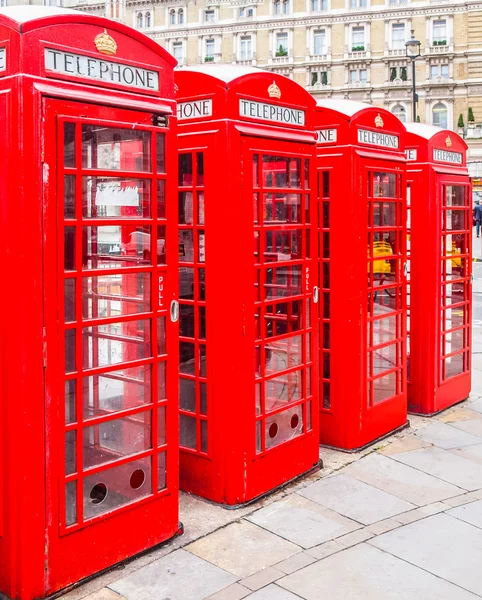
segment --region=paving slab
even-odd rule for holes
[[[102,588],[102,589],[87,596],[85,596],[85,600],[125,600],[125,597],[121,596],[116,592],[107,588]]]
[[[251,593],[251,590],[243,586],[238,583],[235,583],[212,595],[205,599],[208,600],[242,600]]]
[[[279,579],[285,575],[285,573],[274,567],[267,567],[269,568],[263,569],[252,575],[248,577],[241,580],[240,584],[248,588],[253,591],[255,591],[272,583]]]
[[[482,487],[482,466],[446,450],[433,447],[422,449],[404,453],[393,456],[393,459],[413,467],[419,470],[434,476],[468,491],[476,490]]]
[[[439,421],[445,423],[451,423],[477,418],[479,414],[475,411],[470,409],[469,405],[465,405],[463,406],[459,406],[455,408],[443,413],[435,418]]]
[[[467,407],[471,410],[480,413],[482,413],[482,398],[480,398],[476,400],[469,403]]]
[[[341,544],[336,541],[330,541],[321,545],[305,551],[312,556],[317,559],[323,559],[337,552],[340,552],[348,547]]]
[[[293,594],[287,590],[278,586],[277,584],[272,584],[260,590],[259,590],[248,596],[246,600],[300,600],[298,596]]]
[[[302,568],[310,564],[316,560],[314,557],[307,553],[301,552],[275,565],[276,568],[286,574],[289,574]]]
[[[109,588],[120,594],[129,600],[163,600],[169,598],[169,600],[202,600],[236,581],[237,577],[184,550],[180,549],[110,584]]]
[[[447,515],[457,518],[463,521],[482,529],[482,500],[478,500],[464,505],[452,509],[446,512]]]
[[[377,453],[387,456],[399,453],[422,448],[427,447],[430,443],[425,442],[418,438],[413,434],[400,438],[393,441],[383,448],[377,451]]]
[[[186,550],[241,578],[247,577],[263,569],[271,566],[301,551],[300,547],[271,533],[247,521],[243,520],[232,524],[186,546]]]
[[[299,491],[299,494],[362,524],[367,525],[396,515],[416,507],[412,504],[347,475],[339,474],[318,481]]]
[[[482,438],[482,414],[480,417],[466,420],[458,422],[454,422],[452,425],[457,428],[472,435]]]
[[[297,494],[293,494],[250,515],[247,519],[252,522],[306,549],[320,544],[334,538],[351,532],[361,527],[360,524],[344,517],[332,510],[325,508],[317,503]]]
[[[453,449],[449,451],[456,455],[469,460],[482,464],[482,444],[480,444],[458,449]]]
[[[440,448],[447,449],[458,448],[478,444],[480,443],[480,439],[451,425],[435,421],[429,425],[417,431],[415,435],[424,441],[429,442]]]
[[[409,600],[414,599],[423,600],[474,600],[478,597],[421,569],[367,544],[361,544],[326,558],[280,580],[278,584],[307,600],[318,600],[322,599],[339,600]]]
[[[476,594],[482,595],[482,578],[480,572],[482,561],[482,530],[455,518],[442,513],[428,517],[372,539],[368,543],[387,552]],[[406,599],[412,597],[409,593],[405,595]]]
[[[442,500],[463,493],[461,489],[432,476],[385,456],[376,453],[372,453],[347,467],[343,472],[348,475],[418,506],[424,505]]]

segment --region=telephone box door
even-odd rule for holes
[[[154,127],[151,113],[45,99],[44,215],[44,292],[47,474],[46,481],[48,532],[47,549],[47,591],[54,591],[175,535],[177,528],[177,345],[176,304],[171,305],[177,285],[176,218],[174,203],[166,203],[166,190],[175,171],[169,128]]]

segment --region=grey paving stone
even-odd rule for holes
[[[125,600],[125,598],[117,593],[107,588],[104,588],[96,592],[88,595],[84,597],[84,600]]]
[[[249,576],[263,569],[273,565],[301,551],[300,547],[269,532],[247,521],[243,520],[232,524],[186,546],[186,550],[241,578]]]
[[[482,418],[476,418],[474,419],[469,419],[467,420],[454,422],[452,425],[458,429],[470,434],[476,436],[480,438],[482,437]]]
[[[300,494],[347,517],[366,525],[382,520],[415,508],[414,505],[347,475],[341,474],[320,480],[299,491]]]
[[[401,526],[400,522],[394,519],[385,519],[387,520],[380,521],[369,526],[365,529],[375,535],[379,535],[393,529]],[[405,512],[401,514],[406,514]],[[398,519],[400,515],[396,518]]]
[[[460,489],[439,479],[396,461],[392,458],[387,457],[377,453],[373,453],[346,467],[344,473],[375,487],[416,505],[421,506],[448,498],[464,492]]]
[[[276,568],[286,574],[289,574],[302,568],[310,564],[315,561],[314,557],[305,552],[301,552],[275,565]]]
[[[272,584],[264,588],[255,592],[247,597],[247,600],[300,600],[298,596],[293,594],[285,589],[280,587],[276,584]]]
[[[317,545],[360,528],[360,524],[346,518],[334,511],[326,508],[317,503],[297,494],[294,494],[263,508],[246,518],[256,524],[306,549]]]
[[[231,574],[203,560],[184,550],[180,549],[110,584],[109,588],[122,595],[129,600],[163,600],[167,598],[171,600],[201,600],[235,582],[237,578]]]
[[[449,451],[454,454],[472,461],[482,464],[482,444],[474,445],[458,449],[453,449]]]
[[[428,517],[372,539],[368,543],[417,566],[476,594],[482,595],[482,579],[479,568],[482,564],[482,530],[455,518],[442,513]]]
[[[478,444],[480,443],[480,438],[458,429],[451,424],[442,423],[437,420],[418,430],[415,435],[424,441],[429,442],[440,448],[446,449],[457,448]]]
[[[482,529],[482,500],[479,500],[454,508],[446,512],[447,515],[454,517],[473,525]]]
[[[368,528],[365,528],[337,538],[335,541],[339,544],[346,547],[350,547],[356,545],[365,541],[375,536]]]
[[[408,465],[460,487],[468,491],[476,490],[482,487],[482,466],[445,450],[439,448],[431,447],[395,455],[394,454],[393,459]]]
[[[431,515],[439,513],[444,511],[448,508],[446,504],[442,502],[438,502],[436,503],[430,504],[420,508],[421,511],[428,516]]]
[[[476,596],[399,559],[366,544],[361,544],[317,562],[280,580],[278,584],[308,600],[318,600],[322,599],[339,600],[432,600],[475,600]]]
[[[205,599],[208,600],[242,600],[251,593],[251,590],[237,583],[235,583],[212,595]]]
[[[317,559],[323,559],[335,553],[345,549],[347,547],[333,540],[320,545],[310,549],[305,552],[311,555]]]
[[[471,410],[473,410],[477,412],[482,413],[482,398],[480,398],[470,403],[466,406]]]
[[[452,498],[447,499],[443,502],[448,506],[455,507],[469,503],[475,500],[476,498],[471,494],[473,493],[469,493],[463,495]]]
[[[254,591],[266,586],[271,583],[284,576],[284,572],[281,571],[274,567],[269,567],[241,580],[240,584]]]

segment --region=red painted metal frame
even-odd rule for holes
[[[316,114],[316,130],[325,132],[318,135],[317,158],[319,203],[320,269],[320,443],[350,451],[364,446],[406,424],[405,281],[403,266],[406,258],[405,239],[405,192],[404,125],[388,111],[349,101],[319,102]],[[398,148],[388,148],[358,142],[359,129],[398,137]],[[378,196],[390,180],[396,183],[396,195],[388,199]],[[390,224],[381,227],[380,214],[383,210],[392,216]],[[376,317],[387,317],[383,322]],[[391,325],[384,331],[385,323]],[[377,378],[383,372],[385,377]]]
[[[407,128],[406,144],[407,152],[407,183],[410,187],[410,248],[409,343],[408,410],[412,412],[427,415],[434,414],[467,398],[471,388],[471,315],[472,311],[471,278],[472,227],[471,206],[471,183],[466,164],[467,145],[461,137],[451,131],[411,123]],[[452,360],[461,360],[462,366],[460,372],[450,377],[445,376],[443,355],[444,343],[444,330],[448,331],[446,345],[451,348],[450,338],[455,342],[459,335],[463,340],[461,350]],[[454,223],[464,221],[463,226],[456,229],[445,229],[449,221],[446,206],[448,186],[461,187],[464,204],[448,208]],[[444,263],[448,267],[451,284],[444,285],[448,274],[443,271]],[[436,152],[446,160],[437,160]],[[443,316],[444,305],[448,308]],[[445,247],[448,239],[450,248]]]
[[[2,344],[0,415],[0,471],[2,482],[0,529],[0,591],[7,596],[27,600],[43,597],[169,538],[178,531],[177,374],[177,325],[166,322],[168,363],[167,442],[168,452],[167,489],[80,525],[65,526],[64,482],[81,474],[65,475],[65,432],[75,426],[64,424],[63,290],[63,249],[62,176],[63,142],[60,138],[64,122],[102,124],[146,131],[153,137],[158,131],[166,136],[166,175],[166,191],[167,221],[171,222],[166,241],[168,267],[131,268],[152,273],[151,310],[138,316],[154,321],[177,296],[177,212],[174,199],[177,158],[173,149],[176,124],[173,79],[174,60],[155,43],[120,23],[85,15],[62,14],[20,23],[0,15],[0,39],[8,40],[7,69],[0,73],[0,102],[4,156],[2,163],[0,223],[5,281],[15,282],[15,294],[2,299]],[[160,92],[149,96],[124,89],[103,91],[97,82],[44,79],[42,44],[51,42],[79,53],[95,51],[94,38],[105,29],[115,38],[119,49],[112,61],[139,58],[138,65],[153,65],[160,71]],[[164,273],[168,275],[163,283],[166,306],[158,308],[157,278]],[[169,126],[161,129],[153,126],[153,113],[169,115]],[[128,334],[131,318],[122,317],[122,335]],[[163,359],[156,353],[143,362],[155,365]],[[156,216],[141,223],[164,223]],[[138,175],[154,181],[154,171]],[[157,446],[142,455],[157,455]],[[80,179],[81,171],[69,170]],[[128,105],[132,110],[114,108]],[[110,322],[97,319],[94,324]]]
[[[262,188],[253,187],[253,156],[295,157],[312,163],[309,173],[303,180],[304,188],[289,188],[290,192],[312,197],[315,184],[314,153],[314,136],[309,130],[314,102],[310,95],[293,82],[281,76],[252,69],[208,68],[176,71],[177,97],[179,103],[212,98],[212,116],[179,121],[180,183],[180,203],[186,202],[185,192],[204,195],[204,223],[180,224],[183,230],[201,229],[205,234],[205,286],[202,299],[196,291],[193,299],[181,297],[181,343],[204,344],[200,339],[199,318],[189,323],[189,311],[201,306],[205,311],[205,376],[189,376],[182,367],[181,382],[196,380],[207,385],[207,398],[181,396],[181,413],[184,423],[196,422],[198,435],[202,435],[200,422],[207,431],[207,440],[192,440],[181,427],[180,488],[220,503],[234,505],[250,501],[314,467],[318,462],[317,390],[311,387],[311,428],[305,412],[292,418],[304,431],[271,449],[257,446],[256,429],[281,419],[280,413],[273,411],[265,422],[261,407],[257,415],[255,389],[255,349],[268,343],[264,326],[264,306],[259,297],[262,284],[254,286],[263,249],[253,251],[253,235],[262,237],[259,206],[253,221],[253,194],[263,194]],[[306,126],[283,126],[239,117],[240,97],[279,106],[293,107],[306,112]],[[316,276],[316,237],[314,229],[309,241],[310,253],[293,262],[303,268],[302,289],[296,297],[307,305],[311,328],[316,317],[316,305],[311,302]],[[200,153],[204,154],[204,181],[183,179],[183,162]],[[300,398],[285,405],[291,410],[307,410],[305,389]],[[313,384],[317,375],[316,360],[311,363],[303,349],[302,369],[311,364]],[[318,342],[315,327],[309,331],[310,350],[311,361]],[[268,96],[268,88],[274,83],[279,87],[281,99]],[[315,222],[315,203],[311,202],[308,213],[311,224]],[[281,420],[270,432],[281,431]],[[299,224],[299,228],[310,229],[309,225]],[[256,326],[262,329],[263,333],[256,333]],[[194,288],[198,287],[197,274]]]

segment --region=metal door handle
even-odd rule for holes
[[[318,286],[314,286],[313,291],[313,301],[315,304],[318,303],[319,297],[319,290]]]
[[[173,300],[171,303],[170,308],[170,313],[171,323],[172,321],[174,323],[178,321],[179,317],[179,304],[177,300]]]
[[[408,272],[408,265],[406,261],[403,266],[403,273],[405,277],[407,276]]]

